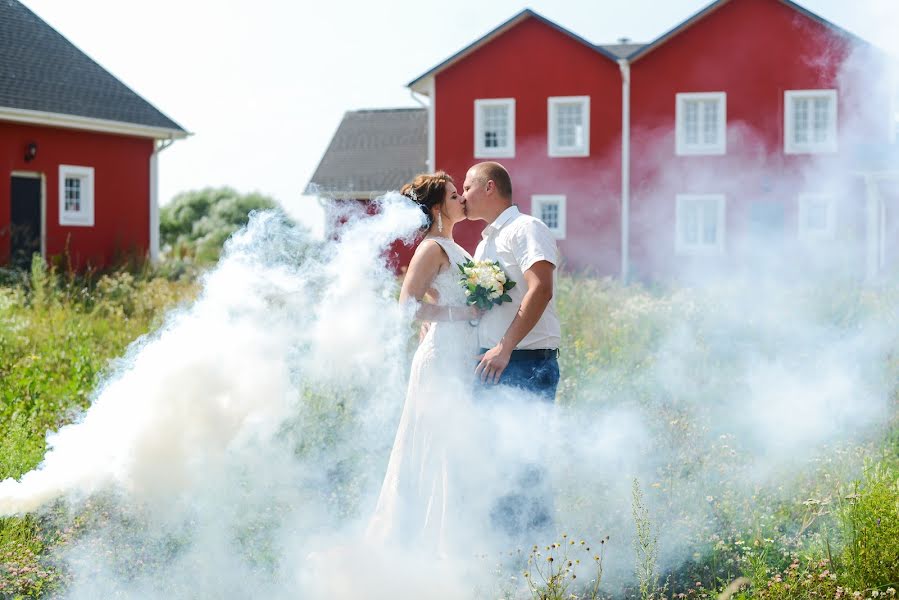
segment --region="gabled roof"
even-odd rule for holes
[[[604,47],[592,44],[583,38],[553,22],[530,9],[524,9],[502,24],[420,76],[408,83],[406,86],[417,92],[424,94],[428,93],[423,84],[429,78],[467,56],[528,18],[534,18],[571,38],[612,61],[617,61],[618,57]]]
[[[653,41],[641,47],[630,54],[627,59],[632,62],[641,58],[690,27],[732,0],[716,0],[675,27],[664,33]],[[839,35],[856,42],[869,43],[857,36],[790,0],[777,0],[807,17],[824,25]]]
[[[124,130],[149,137],[185,137],[188,132],[118,80],[17,0],[0,0],[0,119],[50,123],[73,127],[80,123],[87,129],[115,130],[117,123],[128,124]],[[60,114],[74,119],[59,118]]]
[[[428,116],[426,108],[397,108],[390,109],[349,111],[345,114],[327,150],[305,190],[306,194],[322,194],[338,198],[367,198],[393,190],[397,190],[417,174],[427,171],[427,144]]]
[[[644,46],[646,44],[640,43],[617,43],[615,44],[600,44],[599,47],[611,54],[620,59],[626,58]]]

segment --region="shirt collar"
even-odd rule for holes
[[[520,215],[519,209],[514,204],[506,209],[489,225],[482,231],[482,238],[485,239],[495,232],[499,230],[511,220]]]

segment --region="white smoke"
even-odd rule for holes
[[[836,278],[833,265],[846,254],[839,244],[818,248],[822,277],[805,287],[789,279],[802,269],[785,267],[793,247],[769,251],[751,239],[743,250],[758,257],[753,270],[719,284],[677,293],[668,304],[634,290],[608,321],[623,322],[622,311],[669,324],[641,341],[646,355],[626,369],[612,359],[559,410],[509,400],[484,414],[477,434],[463,416],[445,423],[460,451],[453,459],[481,491],[454,516],[470,546],[438,561],[423,548],[387,549],[362,542],[361,530],[374,505],[405,391],[410,318],[396,306],[397,281],[384,267],[382,252],[395,237],[411,237],[421,224],[421,211],[392,194],[373,218],[350,212],[331,217],[347,220],[334,239],[317,240],[272,214],[255,215],[248,229],[230,241],[221,264],[203,280],[203,292],[194,304],[173,314],[159,331],[135,343],[97,392],[82,420],[49,436],[45,462],[20,480],[0,482],[0,515],[30,512],[61,498],[86,519],[75,542],[59,555],[74,579],[66,593],[72,598],[308,597],[313,598],[466,598],[491,585],[489,570],[513,544],[469,515],[489,510],[490,502],[514,485],[521,464],[542,464],[554,490],[555,530],[593,541],[611,533],[607,572],[612,587],[632,581],[631,482],[641,481],[660,542],[662,568],[675,569],[689,557],[704,534],[714,532],[718,498],[725,493],[747,504],[760,489],[787,499],[793,491],[790,482],[833,449],[874,440],[888,413],[894,384],[881,369],[897,346],[898,316],[895,307],[843,315],[846,306],[863,304],[856,295],[858,280]],[[751,130],[735,123],[729,136],[756,152],[714,171],[692,173],[691,186],[707,189],[724,182],[734,190],[756,185],[768,159]],[[829,166],[814,165],[797,173],[767,172],[772,188],[850,188]],[[655,193],[670,199],[685,185],[679,165],[669,164],[672,140],[642,140],[661,167]],[[892,2],[880,5],[896,23]],[[577,338],[581,322],[564,324]],[[465,443],[483,439],[489,430],[490,446]],[[710,270],[699,266],[694,274],[707,280]],[[574,349],[562,347],[563,365]]]

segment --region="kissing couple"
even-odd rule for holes
[[[502,472],[485,479],[485,461],[496,455],[497,443],[484,415],[496,405],[513,401],[536,416],[554,403],[559,377],[558,355],[561,338],[560,323],[553,299],[555,270],[560,260],[554,235],[542,221],[520,212],[513,203],[512,182],[508,171],[497,162],[481,162],[468,169],[460,194],[452,177],[442,171],[419,175],[400,192],[418,205],[427,217],[423,235],[406,272],[399,300],[422,324],[424,333],[412,361],[405,402],[376,508],[365,533],[369,541],[415,546],[444,557],[467,542],[455,533],[472,529],[472,522],[483,516],[483,525],[518,541],[546,530],[552,524],[552,504],[544,469],[526,461],[513,466],[497,463]],[[458,266],[473,261],[495,261],[513,286],[506,301],[485,311],[469,304]],[[453,226],[466,219],[487,222],[473,257],[453,240]],[[504,481],[502,493],[492,494],[486,492],[497,480]]]

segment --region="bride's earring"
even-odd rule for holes
[[[437,222],[437,228],[439,233],[443,233],[442,213],[438,211]]]

